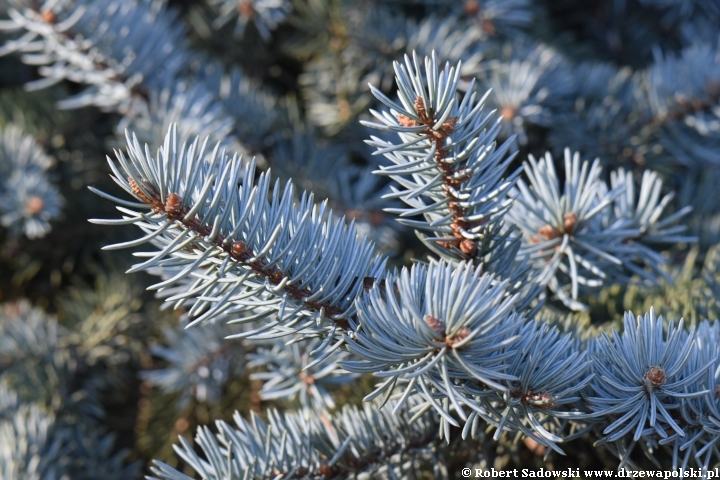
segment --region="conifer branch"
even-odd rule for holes
[[[538,161],[532,155],[525,164],[529,185],[522,178],[513,193],[517,198],[507,217],[522,231],[523,251],[529,258],[537,272],[537,282],[548,286],[569,308],[581,310],[587,307],[577,301],[581,287],[597,288],[610,279],[629,282],[629,271],[653,283],[664,274],[660,267],[667,260],[642,243],[671,243],[679,241],[694,241],[693,237],[677,235],[687,228],[681,225],[669,227],[691,209],[686,208],[660,219],[672,197],[672,193],[660,198],[662,183],[656,174],[646,172],[638,195],[636,197],[633,177],[622,169],[611,174],[610,187],[600,178],[601,168],[598,159],[591,165],[586,161],[581,164],[579,153],[572,155],[567,148],[564,156],[565,184],[561,194],[558,177],[550,153]]]
[[[152,287],[162,292],[174,286],[182,286],[168,300],[179,305],[189,301],[192,305],[189,311],[194,324],[224,315],[252,314],[246,321],[277,314],[279,318],[267,325],[239,335],[257,337],[289,334],[295,332],[306,334],[332,334],[349,329],[354,312],[354,300],[365,287],[358,279],[378,278],[384,270],[384,259],[373,255],[372,243],[358,239],[353,227],[333,218],[325,203],[315,207],[312,195],[303,194],[299,206],[295,206],[292,183],[282,190],[276,182],[271,193],[269,175],[263,172],[254,182],[254,162],[242,167],[238,157],[231,159],[217,147],[212,153],[206,153],[206,145],[197,140],[188,147],[178,145],[176,130],[173,125],[155,159],[134,140],[128,139],[128,159],[117,151],[119,167],[109,160],[117,183],[141,203],[127,202],[94,190],[101,195],[126,206],[141,207],[147,214],[118,206],[125,215],[121,221],[93,221],[97,223],[135,223],[149,234],[142,239],[105,248],[123,248],[152,241],[160,250],[142,255],[151,258],[133,267],[131,271],[161,268],[167,279]]]
[[[366,403],[363,409],[346,406],[336,414],[321,412],[311,415],[306,412],[286,414],[270,411],[267,423],[254,414],[249,422],[236,413],[234,419],[237,426],[233,427],[222,421],[217,422],[218,433],[215,439],[207,427],[198,428],[196,440],[205,457],[197,454],[190,444],[181,437],[182,446],[175,450],[194,470],[205,478],[228,480],[235,478],[249,478],[260,479],[283,478],[293,479],[308,478],[326,479],[345,478],[362,474],[379,475],[402,478],[421,461],[433,461],[435,456],[433,442],[437,435],[437,427],[430,416],[424,414],[412,422],[408,413],[394,415]],[[161,462],[157,462],[150,480],[191,480],[191,478]]]
[[[376,173],[389,176],[401,185],[390,197],[402,199],[411,208],[389,209],[385,211],[400,214],[400,222],[419,229],[434,232],[438,236],[421,238],[446,250],[448,255],[460,259],[485,258],[491,240],[498,235],[503,216],[512,202],[505,197],[520,172],[502,178],[514,155],[509,153],[512,142],[505,142],[496,150],[495,141],[499,126],[489,124],[491,115],[482,115],[482,107],[486,96],[477,101],[473,83],[461,99],[458,94],[460,66],[440,69],[434,52],[422,69],[414,53],[412,61],[406,56],[404,64],[394,63],[400,104],[392,101],[371,85],[372,92],[391,112],[370,112],[382,123],[363,122],[366,126],[397,132],[400,143],[392,143],[373,136],[368,142],[396,165],[381,168]],[[403,217],[423,214],[425,221],[407,220]]]

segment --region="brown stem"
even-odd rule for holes
[[[143,85],[137,84],[130,87],[130,94],[142,98],[145,102],[149,101],[149,90]],[[51,9],[41,14],[39,5],[34,9],[38,14],[43,22],[49,25],[54,25],[57,21],[57,17]],[[61,42],[68,41],[77,34],[69,30],[62,32],[55,32]],[[106,70],[111,67],[105,62],[93,58],[91,61],[96,71]],[[130,78],[123,75],[116,74],[107,78],[124,84]],[[90,49],[79,50],[81,53],[88,54]]]
[[[405,453],[413,449],[427,445],[437,437],[437,430],[433,430],[416,438],[411,439],[407,443],[399,442],[386,449],[382,449],[370,452],[360,458],[354,459],[348,454],[344,455],[344,459],[349,468],[344,467],[337,464],[330,466],[326,463],[322,463],[315,474],[327,478],[350,478],[356,473],[363,471],[372,465],[379,463],[395,455]],[[312,472],[308,469],[303,469],[303,471],[295,473],[293,477],[286,478],[305,478],[311,476]],[[289,472],[274,471],[274,475],[282,474],[283,479]],[[279,478],[275,476],[271,478]]]
[[[211,227],[205,224],[197,217],[187,220],[183,219],[191,208],[182,206],[182,198],[176,193],[169,194],[164,205],[159,196],[149,185],[143,185],[145,190],[149,191],[149,195],[142,191],[135,181],[129,176],[128,181],[135,195],[151,207],[155,213],[165,213],[170,221],[178,222],[199,235],[205,237],[211,233]],[[218,235],[210,242],[216,247],[227,253],[233,261],[249,268],[275,285],[279,284],[285,276],[285,272],[274,266],[267,266],[267,261],[262,258],[251,263],[249,262],[256,254],[241,241],[226,242],[224,236]],[[295,285],[285,285],[284,290],[297,300],[304,303],[308,307],[317,311],[323,309],[328,317],[341,314],[343,310],[326,302],[310,301],[303,300],[313,293],[307,288],[300,288]],[[348,320],[344,319],[331,320],[339,327],[347,330],[350,326]]]
[[[426,125],[424,133],[435,147],[435,159],[437,166],[441,173],[444,193],[449,198],[448,207],[452,214],[451,228],[454,239],[437,243],[441,246],[447,248],[455,247],[468,256],[474,254],[477,248],[475,241],[464,237],[460,231],[485,223],[487,220],[479,222],[477,225],[473,225],[465,219],[466,209],[460,206],[461,200],[452,192],[461,184],[470,178],[470,174],[465,172],[465,167],[459,167],[443,162],[448,155],[444,145],[444,140],[452,134],[457,122],[457,117],[449,117],[439,128],[435,129],[436,122],[432,108],[426,108],[423,98],[418,96],[415,102],[415,109],[420,120],[419,122],[404,115],[398,115],[399,123],[404,126],[413,126]]]

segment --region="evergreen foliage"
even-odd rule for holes
[[[702,469],[703,475],[720,464],[720,303],[720,195],[720,53],[717,32],[720,10],[712,0],[594,0],[588,7],[564,0],[395,0],[387,2],[336,0],[0,0],[0,478],[45,480],[146,478],[154,480],[297,478],[460,478],[462,468]]]
[[[25,135],[17,125],[7,125],[0,133],[0,196],[0,224],[7,229],[10,236],[16,236],[22,233],[29,238],[43,237],[50,228],[49,221],[59,215],[64,201],[56,188],[50,181],[47,175],[47,171],[52,162],[31,136]]]

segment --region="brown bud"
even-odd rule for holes
[[[480,6],[478,1],[476,0],[466,0],[464,4],[464,11],[469,15],[475,15],[479,12]]]
[[[135,181],[132,177],[128,177],[128,182],[134,194],[139,198],[145,203],[152,206],[156,209],[158,208],[158,201],[154,198],[149,197],[143,192]],[[152,191],[150,195],[153,195]]]
[[[508,121],[512,120],[515,116],[516,116],[517,112],[516,108],[512,106],[504,106],[501,111],[500,114],[503,120]]]
[[[183,203],[182,199],[179,195],[175,193],[171,193],[166,199],[165,210],[169,218],[174,219],[179,218],[182,213]]]
[[[460,243],[459,247],[460,249],[464,254],[469,256],[474,254],[476,250],[476,245],[474,241],[469,239],[463,239]]]
[[[233,242],[230,250],[231,256],[235,258],[239,258],[246,251],[246,247],[245,243],[240,241],[235,241],[237,242]]]
[[[313,376],[307,373],[307,371],[301,371],[299,374],[300,379],[305,383],[309,385],[314,384],[315,381]]]
[[[448,347],[452,348],[455,344],[460,342],[466,338],[471,332],[470,328],[466,327],[461,327],[455,335],[455,336],[447,340]]]
[[[441,139],[448,137],[453,132],[455,127],[457,123],[457,117],[449,117],[436,132],[438,133],[437,137]]]
[[[269,277],[270,281],[274,284],[278,284],[282,280],[284,275],[282,271],[276,269],[276,270],[270,272]]]
[[[255,12],[253,8],[251,0],[241,0],[237,8],[238,11],[241,16],[250,19],[253,17]]]
[[[137,183],[132,177],[128,177],[128,182],[134,194],[141,198],[143,201],[147,203],[151,203],[148,198],[145,194],[139,187]]]
[[[361,212],[357,210],[351,209],[352,210],[347,210],[345,213],[345,217],[348,219],[357,219],[357,218],[361,217],[362,213]]]
[[[428,116],[424,102],[423,98],[419,95],[416,99],[414,106],[417,113],[422,122],[426,124],[429,123],[430,118]]]
[[[437,318],[430,315],[426,315],[425,320],[428,326],[441,335],[445,335],[445,325],[443,321]]]
[[[332,467],[327,464],[329,463],[323,462],[322,462],[319,467],[317,472],[318,474],[323,476],[328,477],[332,476],[333,472],[333,471]]]
[[[494,24],[491,20],[487,18],[483,18],[480,23],[481,23],[481,27],[483,31],[487,33],[489,35],[495,35],[497,31]]]
[[[525,398],[526,403],[530,404],[534,407],[544,409],[550,408],[556,405],[556,400],[552,394],[548,392],[544,391],[536,394],[532,393]]]
[[[569,212],[564,215],[564,219],[563,223],[564,231],[567,233],[571,233],[573,230],[577,222],[577,216],[574,212]]]
[[[538,230],[538,234],[546,240],[550,240],[556,238],[560,236],[560,233],[556,230],[550,225],[545,225]]]
[[[28,200],[26,204],[26,210],[28,214],[32,215],[36,215],[42,211],[44,207],[44,202],[42,198],[37,196],[31,196]]]
[[[56,15],[50,10],[49,10],[42,13],[41,16],[42,21],[49,24],[55,23],[56,19]]]
[[[338,102],[338,109],[341,119],[346,121],[351,118],[352,114],[352,110],[350,105],[348,101],[343,99]]]
[[[644,378],[649,381],[653,388],[658,388],[666,382],[666,375],[663,369],[659,366],[651,366],[645,373]]]
[[[385,220],[385,216],[384,212],[380,211],[370,211],[367,216],[369,221],[371,225],[376,226],[381,225]]]
[[[183,418],[179,418],[175,423],[175,427],[176,431],[177,432],[181,433],[185,431],[189,428],[189,423],[187,419]]]
[[[408,127],[414,127],[419,125],[419,123],[413,119],[405,115],[401,114],[400,114],[398,115],[397,116],[398,120],[401,126]]]

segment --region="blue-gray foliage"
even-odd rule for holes
[[[271,31],[284,21],[293,6],[289,0],[240,0],[240,2],[233,0],[212,0],[208,2],[215,7],[218,15],[213,23],[214,27],[219,28],[237,16],[235,32],[238,36],[243,34],[249,22],[253,23],[264,40],[269,41],[271,37]]]
[[[134,139],[128,138],[128,157],[117,150],[117,163],[107,159],[114,173],[113,179],[136,201],[121,200],[96,190],[103,197],[119,202],[125,218],[118,220],[92,220],[101,224],[137,224],[147,233],[140,239],[105,247],[112,250],[152,243],[154,250],[141,255],[149,258],[134,266],[131,272],[169,266],[174,269],[173,275],[152,287],[160,292],[177,285],[188,277],[194,281],[166,300],[181,304],[188,299],[195,300],[188,312],[193,325],[223,315],[232,315],[245,322],[269,317],[274,318],[269,324],[237,335],[254,338],[270,338],[296,333],[307,335],[329,334],[328,341],[344,332],[355,309],[354,300],[364,288],[364,279],[379,277],[384,268],[384,258],[373,256],[373,244],[359,238],[353,226],[333,217],[324,204],[315,206],[312,194],[304,194],[296,205],[291,182],[283,189],[277,181],[273,186],[268,173],[261,173],[256,180],[254,161],[244,165],[236,156],[231,158],[217,146],[211,151],[198,139],[189,146],[178,144],[177,131],[173,126],[155,158]],[[322,350],[330,352],[339,344],[331,345],[321,345]]]
[[[135,224],[143,230],[143,237],[107,248],[154,246],[131,271],[147,270],[163,277],[155,286],[170,304],[187,307],[193,325],[221,319],[249,325],[231,338],[286,339],[269,352],[254,355],[252,365],[269,367],[263,392],[274,399],[309,390],[305,379],[324,361],[339,360],[344,370],[378,376],[378,386],[365,400],[392,401],[394,414],[410,409],[416,418],[431,411],[437,419],[438,437],[450,442],[451,426],[462,427],[463,437],[479,437],[482,421],[495,431],[495,440],[506,434],[524,436],[562,454],[560,444],[591,431],[600,431],[623,460],[641,438],[644,449],[687,435],[677,418],[692,401],[711,393],[703,382],[718,360],[697,348],[711,332],[706,326],[697,332],[669,325],[666,340],[663,321],[651,312],[636,330],[628,322],[618,347],[607,337],[584,352],[587,342],[532,318],[539,287],[546,286],[571,308],[583,308],[577,301],[580,288],[598,289],[607,280],[627,282],[632,274],[651,281],[662,275],[663,258],[647,244],[691,241],[675,223],[688,209],[662,217],[673,195],[662,193],[659,175],[647,170],[637,191],[631,174],[622,169],[612,172],[609,183],[603,180],[599,160],[591,164],[566,150],[563,192],[550,155],[538,161],[531,156],[523,171],[504,174],[512,158],[510,141],[495,149],[499,127],[470,87],[459,93],[457,68],[439,68],[434,55],[421,64],[416,57],[396,66],[399,102],[373,91],[391,112],[372,112],[380,122],[368,125],[400,134],[399,144],[374,137],[370,143],[395,164],[376,171],[397,183],[389,197],[401,199],[412,208],[387,208],[415,229],[436,232],[436,237],[422,237],[443,258],[396,271],[386,267],[383,258],[348,225],[313,204],[312,195],[302,194],[296,202],[291,183],[270,187],[269,173],[254,174],[254,164],[231,158],[218,146],[210,153],[206,141],[180,145],[174,125],[155,157],[128,134],[127,154],[116,151],[117,161],[109,160],[115,182],[134,198],[131,202],[94,189],[100,195],[119,204],[120,220],[92,220],[102,224]],[[231,429],[220,424],[220,447],[201,429],[198,440],[208,459],[260,441],[246,437],[230,444]],[[706,443],[694,450],[698,459],[715,447],[704,435],[714,428],[712,411],[687,429]],[[207,463],[186,445],[179,452],[196,471],[224,478],[219,464]],[[293,475],[319,468],[311,448],[290,468]],[[256,460],[238,459],[221,468],[254,469],[258,476],[268,467]],[[311,363],[294,348],[312,336]],[[155,472],[169,478],[185,478],[160,463]],[[328,454],[330,468],[340,453]],[[315,408],[330,404],[316,400]],[[318,390],[312,395],[330,398]]]
[[[101,378],[83,378],[89,358],[80,353],[82,349],[70,332],[40,310],[23,303],[4,303],[0,308],[0,402],[0,472],[2,478],[30,480],[76,479],[87,480],[102,478],[116,480],[132,478],[137,474],[140,465],[126,462],[127,451],[116,451],[114,435],[106,433],[98,421],[104,414],[100,399],[100,388],[104,382]]]
[[[236,427],[221,421],[217,422],[218,433],[214,436],[207,426],[198,430],[196,441],[203,453],[199,455],[185,439],[175,451],[204,478],[215,480],[276,477],[285,478],[346,478],[360,474],[369,475],[375,478],[404,478],[425,459],[438,463],[430,443],[438,431],[431,415],[421,415],[412,422],[406,410],[400,415],[377,409],[370,403],[361,408],[346,406],[336,414],[315,413],[307,410],[289,414],[270,411],[267,422],[254,414],[249,422],[237,414],[234,418]],[[192,478],[161,462],[156,462],[149,480],[188,480]]]
[[[164,331],[166,346],[157,345],[151,348],[151,354],[167,362],[167,368],[140,371],[140,377],[166,392],[180,392],[180,408],[186,407],[192,397],[201,402],[217,402],[221,397],[223,388],[229,377],[239,376],[243,368],[242,351],[238,342],[223,341],[232,332],[224,325],[212,322],[201,329],[183,329],[181,324],[174,329],[168,327]]]
[[[41,78],[26,85],[29,90],[74,83],[79,93],[59,103],[61,108],[97,107],[121,118],[117,130],[133,132],[108,166],[124,196],[92,190],[116,204],[122,218],[92,221],[104,225],[136,225],[143,233],[106,249],[134,248],[138,262],[129,272],[145,271],[160,278],[150,289],[184,316],[151,351],[165,365],[139,374],[149,384],[180,395],[180,405],[218,401],[229,378],[245,372],[264,383],[257,395],[265,401],[300,401],[301,411],[217,423],[217,437],[201,426],[194,446],[184,438],[176,451],[190,469],[207,479],[264,478],[406,477],[422,467],[447,477],[442,444],[526,439],[549,452],[565,453],[563,444],[582,436],[620,457],[620,466],[632,466],[635,447],[652,457],[669,451],[674,468],[710,467],[719,461],[718,324],[704,319],[690,329],[653,314],[626,314],[623,333],[601,334],[573,322],[567,311],[595,308],[611,286],[656,286],[672,279],[665,266],[683,259],[682,247],[699,236],[703,248],[719,241],[720,61],[717,32],[720,9],[712,0],[609,0],[591,14],[564,17],[572,26],[560,29],[549,20],[573,2],[409,0],[379,2],[304,0],[206,0],[181,11],[160,0],[0,0],[1,56],[14,55]],[[101,427],[100,392],[118,378],[91,371],[99,365],[116,367],[127,354],[108,338],[121,329],[119,317],[86,312],[62,323],[21,303],[0,311],[0,475],[9,478],[131,478],[137,474]],[[64,202],[46,175],[51,162],[34,140],[10,125],[0,132],[0,221],[13,239],[45,235]],[[267,57],[266,87],[224,59],[256,33],[261,37],[248,56]],[[332,387],[371,376],[378,380],[364,407],[336,407]],[[180,470],[157,461],[151,479],[188,480]],[[235,22],[233,44],[205,53],[192,50],[204,42],[230,43],[223,25]],[[193,16],[207,4],[215,31],[202,32]],[[399,254],[405,226],[415,230],[422,241]],[[712,304],[718,281],[707,278],[706,303]],[[376,130],[365,148],[355,143],[368,136],[357,121]],[[300,63],[288,65],[274,56],[281,50]],[[55,137],[42,146],[63,144]]]
[[[315,339],[287,344],[284,340],[276,339],[267,347],[259,347],[257,352],[248,355],[248,367],[259,370],[250,375],[251,379],[264,382],[259,394],[263,400],[283,399],[292,400],[297,399],[302,407],[320,411],[337,406],[329,389],[358,380],[359,375],[345,372],[336,365],[350,356],[347,351],[336,351],[319,363],[313,360],[312,354],[321,343],[320,339]]]
[[[704,335],[698,337],[694,328],[684,330],[682,322],[676,327],[672,321],[667,325],[653,310],[637,319],[632,313],[626,313],[624,333],[613,332],[612,338],[603,333],[596,341],[595,355],[604,361],[594,363],[595,376],[592,385],[593,393],[588,399],[594,417],[605,417],[608,423],[602,427],[602,436],[597,443],[616,442],[621,439],[631,439],[631,445],[639,441],[644,442],[677,443],[683,451],[688,445],[683,441],[688,434],[697,435],[696,422],[712,418],[712,413],[701,420],[698,415],[687,415],[699,397],[713,407],[715,403],[715,382],[707,383],[717,365],[717,337],[713,338],[707,324],[700,330]],[[619,445],[618,449],[624,458],[628,452],[623,451],[626,445]],[[686,422],[685,418],[691,420],[687,429],[680,426]],[[672,414],[681,409],[682,415]]]
[[[639,193],[635,195],[635,184],[631,174],[621,169],[612,173],[609,186],[601,178],[601,167],[599,161],[581,163],[579,152],[572,154],[566,149],[564,157],[565,184],[562,193],[552,157],[549,153],[538,161],[531,155],[525,169],[529,183],[521,179],[514,194],[517,198],[509,214],[510,220],[522,231],[523,247],[538,274],[537,281],[548,286],[565,303],[573,309],[585,309],[577,300],[580,287],[597,288],[609,279],[625,282],[631,279],[624,269],[653,282],[664,273],[659,267],[666,261],[660,255],[646,246],[646,242],[673,242],[693,241],[692,237],[677,235],[686,229],[684,225],[669,227],[688,212],[690,208],[682,209],[661,219],[664,210],[672,197],[672,193],[660,198],[662,182],[654,172],[645,171]]]
[[[52,161],[32,137],[24,132],[17,126],[11,124],[0,130],[0,225],[8,230],[11,237],[23,234],[31,239],[41,237],[48,233],[51,227],[49,221],[59,217],[64,201],[56,186],[51,183],[48,174]]]

